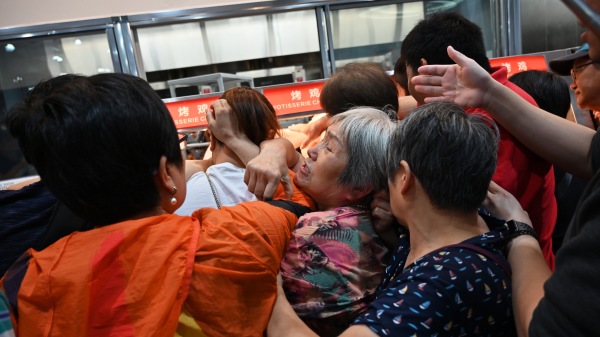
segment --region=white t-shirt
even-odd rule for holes
[[[221,163],[209,167],[206,172],[198,172],[192,175],[186,183],[187,192],[185,201],[179,209],[175,211],[175,214],[182,215],[190,215],[198,209],[208,207],[217,208],[217,204],[214,197],[206,175],[209,175],[222,206],[232,206],[247,201],[256,201],[257,199],[255,195],[248,191],[247,185],[244,182],[245,169],[236,166],[230,163]]]

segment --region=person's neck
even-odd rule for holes
[[[365,199],[357,200],[353,202],[346,199],[320,199],[318,200],[313,198],[316,204],[319,211],[325,211],[341,207],[353,207],[358,209],[367,208],[371,207],[366,203]]]
[[[238,167],[246,167],[243,163],[235,153],[225,145],[217,145],[214,150],[212,156],[211,160],[213,165],[225,163],[230,163]]]
[[[411,210],[409,215],[406,219],[407,226],[410,233],[410,252],[406,264],[407,266],[419,258],[433,251],[446,246],[459,243],[473,237],[487,232],[486,228],[479,223],[477,211],[467,212],[442,210],[432,207],[425,207]]]

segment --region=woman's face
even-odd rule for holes
[[[574,78],[570,88],[574,91],[578,106],[582,109],[600,110],[600,96],[596,93],[600,92],[600,81],[596,80],[600,77],[600,71],[598,64],[587,64],[592,61],[587,57],[576,59],[573,65],[574,73]]]
[[[348,202],[346,198],[348,189],[343,187],[338,184],[338,179],[345,168],[347,163],[347,154],[345,150],[345,144],[342,143],[341,137],[338,133],[338,125],[334,124],[327,128],[325,135],[318,145],[308,150],[308,157],[305,163],[301,166],[294,178],[296,185],[315,200],[320,210],[325,210],[346,205]]]

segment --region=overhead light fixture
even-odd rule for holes
[[[82,43],[83,42],[79,39],[77,39],[74,41],[75,45],[81,45]]]
[[[246,9],[252,11],[267,9],[273,7],[271,6],[255,6],[257,7],[253,7]]]
[[[8,52],[12,52],[16,49],[14,45],[9,43],[5,45],[5,51]]]
[[[63,60],[63,58],[59,56],[55,55],[52,59],[57,62],[62,62]]]

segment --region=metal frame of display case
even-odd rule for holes
[[[4,40],[46,36],[100,29],[106,29],[116,71],[133,74],[145,78],[145,74],[140,57],[137,52],[135,29],[139,27],[221,18],[239,17],[261,13],[269,13],[312,8],[316,10],[317,20],[323,67],[324,78],[327,78],[335,70],[329,18],[329,13],[332,9],[383,5],[389,3],[398,3],[398,1],[385,0],[381,1],[350,0],[340,1],[303,1],[287,0],[285,1],[265,1],[204,8],[118,16],[113,17],[22,27],[0,29],[0,42]],[[505,56],[520,53],[520,21],[519,3],[515,0],[498,0],[499,14],[499,21],[510,22],[510,28],[503,27],[499,37],[500,43],[495,46],[498,56]],[[402,2],[412,2],[411,0],[399,1]]]
[[[216,83],[217,85],[218,92],[225,92],[225,83],[236,83],[238,87],[243,82],[249,82],[250,87],[254,88],[254,82],[252,77],[223,73],[215,73],[211,74],[190,77],[171,80],[166,81],[170,91],[171,97],[177,97],[175,89],[179,86],[193,86],[197,85],[200,93],[204,93],[201,89],[201,85],[210,85]]]

